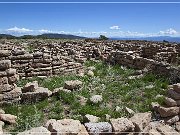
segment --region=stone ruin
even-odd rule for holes
[[[148,135],[171,134],[179,134],[180,130],[179,113],[180,115],[180,84],[175,84],[180,81],[180,45],[176,43],[155,42],[141,41],[110,41],[88,40],[74,40],[70,41],[50,40],[8,40],[6,41],[0,42],[0,101],[1,105],[16,103],[24,103],[40,101],[54,94],[47,89],[38,86],[37,82],[28,83],[23,89],[16,86],[16,83],[19,78],[24,79],[22,78],[39,77],[44,78],[56,75],[73,74],[79,74],[84,72],[83,63],[87,60],[101,60],[107,63],[113,64],[117,64],[136,69],[141,70],[144,72],[152,72],[169,78],[173,84],[169,89],[168,92],[169,97],[164,98],[167,106],[163,107],[156,103],[152,103],[152,107],[161,119],[157,122],[153,122],[152,119],[151,113],[141,113],[135,114],[131,119],[124,118],[110,119],[110,124],[107,122],[96,122],[96,116],[88,116],[89,122],[83,125],[78,121],[70,119],[58,120],[49,120],[44,127],[37,127],[19,134],[26,134],[36,132],[45,133],[49,135],[53,132],[57,133],[62,132],[69,133],[86,134],[111,133],[117,134],[131,132],[143,132]],[[9,115],[8,114],[0,113],[1,122],[12,122],[7,120]],[[170,126],[168,126],[176,123],[176,130]],[[10,119],[14,119],[16,118],[10,115]]]
[[[18,93],[18,89],[15,83],[16,83],[19,78],[18,73],[17,75],[16,69],[12,68],[11,63],[11,61],[9,60],[1,60],[0,63],[0,103],[2,104],[7,101],[10,102],[18,102],[18,98],[20,95],[20,93]],[[5,56],[5,53],[4,54]]]
[[[10,60],[11,62],[12,68],[16,69],[18,74],[20,78],[25,77],[32,77],[34,76],[43,77],[55,75],[61,75],[71,73],[80,73],[83,69],[82,63],[83,63],[87,60],[93,59],[100,60],[113,64],[120,64],[129,67],[139,69],[150,68],[153,72],[168,76],[174,73],[179,74],[179,70],[180,58],[179,59],[180,51],[180,46],[176,43],[153,42],[143,41],[102,41],[96,40],[88,41],[84,40],[64,41],[53,40],[51,41],[35,40],[19,41],[19,44],[12,40],[0,44],[0,60]]]

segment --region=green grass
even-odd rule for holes
[[[134,79],[127,79],[136,71],[132,69],[123,69],[118,65],[112,66],[99,62],[88,61],[85,64],[86,67],[93,66],[97,69],[94,71],[95,77],[89,77],[86,75],[82,77],[77,76],[73,75],[65,76],[58,76],[45,79],[36,78],[20,80],[17,85],[23,87],[27,82],[37,80],[40,86],[48,88],[49,90],[53,90],[54,88],[63,87],[65,81],[70,80],[79,80],[83,82],[83,86],[79,90],[69,93],[61,92],[56,96],[49,98],[49,99],[33,105],[22,105],[7,107],[4,108],[7,113],[14,114],[19,117],[18,124],[14,129],[16,131],[21,131],[25,129],[42,124],[48,119],[54,118],[55,119],[70,118],[77,119],[83,122],[83,116],[86,114],[91,114],[100,117],[101,121],[105,121],[105,115],[108,114],[113,118],[123,117],[122,116],[128,117],[131,116],[125,112],[125,106],[137,112],[144,112],[152,110],[150,106],[151,102],[158,102],[162,104],[164,99],[161,97],[159,98],[155,97],[159,94],[162,95],[166,95],[165,88],[166,90],[169,83],[165,78],[156,76],[152,74],[145,74],[142,78]],[[93,104],[88,100],[86,105],[81,105],[80,101],[78,100],[78,96],[82,96],[88,99],[94,94],[101,94],[103,97],[103,103]],[[147,88],[145,87],[153,84],[154,88]],[[120,110],[116,112],[115,108],[119,105]],[[33,121],[34,118],[37,118],[37,120]],[[26,119],[30,117],[32,119]]]

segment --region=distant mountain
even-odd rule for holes
[[[56,34],[48,33],[46,34],[38,35],[37,37],[41,38],[39,37],[47,38],[52,38],[55,39],[53,38],[58,39],[60,38],[65,39],[82,39],[86,37],[77,36],[73,35],[61,34]]]
[[[19,36],[15,36],[8,34],[0,34],[0,39],[4,38],[9,39],[13,39],[17,38],[22,39],[31,39],[35,38],[44,39],[84,39],[87,37],[83,37],[74,35],[63,34],[49,33],[45,33],[47,34],[35,35],[27,35]],[[176,42],[180,43],[180,37],[176,37],[164,36],[158,36],[156,37],[140,37],[132,38],[126,37],[128,38],[124,37],[111,37],[108,39],[113,40],[140,40],[155,41],[161,41]]]
[[[161,41],[176,42],[180,42],[180,37],[176,37],[164,36],[160,36],[156,37],[142,37],[132,38],[128,38],[114,37],[113,37],[109,39],[116,40],[140,40],[155,41]]]
[[[19,37],[6,34],[0,34],[0,39],[4,38],[11,39],[17,38],[24,39],[31,39],[36,38],[51,39],[84,39],[85,37],[78,36],[74,35],[60,34],[46,33],[48,34],[36,35],[27,35],[19,36]]]
[[[17,37],[7,34],[0,34],[0,39],[4,38],[9,39],[13,39]]]

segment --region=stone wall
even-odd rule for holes
[[[155,42],[141,41],[115,41],[85,40],[71,40],[67,41],[57,40],[8,40],[0,43],[0,60],[10,60],[13,68],[17,70],[18,75],[21,77],[30,77],[37,76],[42,77],[56,75],[60,75],[70,73],[77,73],[83,70],[83,64],[86,60],[93,59],[102,60],[114,64],[118,64],[133,68],[140,69],[146,68],[156,73],[168,76],[175,74],[179,75],[179,70],[178,65],[180,62],[179,56],[180,52],[180,48],[178,44],[174,43]]]
[[[16,69],[13,69],[11,66],[11,61],[9,60],[1,60],[0,63],[0,105],[5,103],[6,102],[10,102],[10,103],[14,102],[18,102],[19,95],[17,87],[15,83],[18,81],[19,77],[16,71]],[[1,51],[1,55],[2,57],[2,53]]]
[[[15,83],[18,79],[18,75],[16,73],[16,69],[12,69],[11,66],[11,61],[9,60],[1,60],[0,63],[0,94],[11,91],[11,89],[12,91],[15,85]]]
[[[82,66],[83,65],[79,62],[75,61],[75,59],[68,55],[66,50],[62,50],[58,48],[55,47],[51,49],[43,47],[38,49],[38,48],[32,51],[34,52],[31,53],[27,52],[23,47],[21,48],[15,46],[11,49],[7,48],[2,48],[5,50],[0,50],[0,59],[3,60],[10,60],[12,67],[13,68],[17,69],[17,73],[18,73],[20,77],[30,77],[37,76],[42,77],[56,75],[61,74],[74,73],[78,72],[83,69]],[[77,58],[76,58],[77,60],[79,59]]]

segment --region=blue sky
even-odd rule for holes
[[[135,3],[127,4],[105,4],[101,3],[97,4],[93,3],[91,4],[87,4],[83,3],[79,4],[41,4],[4,4],[0,3],[0,33],[5,33],[17,35],[30,34],[53,33],[62,33],[71,34],[90,37],[96,37],[102,34],[111,37],[123,37],[146,36],[180,36],[180,4],[161,4],[133,4]],[[109,2],[106,0],[97,0],[100,2]],[[168,0],[159,0],[159,2],[168,2]],[[8,0],[13,2],[18,1],[24,1],[22,0]],[[114,2],[120,2],[120,0],[114,0]],[[130,0],[128,1],[134,2],[138,0]],[[39,0],[40,2],[49,0]],[[180,2],[177,0],[173,0],[176,2]],[[148,2],[143,0],[138,1]],[[0,0],[1,3],[4,0]],[[78,0],[79,2],[84,0]]]

